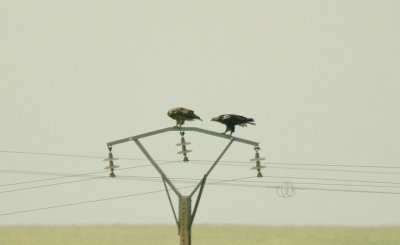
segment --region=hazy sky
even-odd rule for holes
[[[253,181],[277,182],[292,181],[296,187],[305,187],[400,192],[400,187],[355,187],[343,186],[326,178],[383,182],[399,182],[400,168],[357,168],[267,164],[272,163],[307,163],[345,165],[400,166],[399,156],[400,120],[399,110],[400,74],[400,1],[130,1],[4,1],[0,2],[0,107],[2,116],[0,131],[1,168],[0,177],[0,225],[37,224],[71,224],[158,223],[173,224],[173,217],[165,193],[160,193],[10,215],[2,214],[164,189],[161,181],[149,182],[107,178],[10,192],[5,191],[82,179],[71,178],[14,185],[8,184],[45,179],[53,176],[5,173],[9,170],[52,172],[77,174],[103,171],[107,163],[95,158],[78,158],[7,153],[3,151],[41,152],[95,156],[107,156],[106,142],[174,125],[165,113],[172,107],[183,106],[194,110],[204,121],[184,124],[220,132],[224,131],[224,126],[209,120],[218,114],[234,113],[254,118],[257,125],[237,129],[236,136],[260,142],[262,156],[266,157],[263,179],[249,179]],[[273,189],[206,185],[195,223],[215,223],[291,225],[316,224],[365,225],[400,224],[400,195],[297,190],[294,198],[279,198]],[[186,140],[192,142],[189,159],[213,161],[228,141],[191,132],[186,134]],[[155,159],[180,161],[177,132],[147,138],[143,143]],[[210,175],[209,179],[232,179],[257,175],[249,163],[242,163],[243,167],[220,165]],[[170,177],[201,177],[207,166],[193,163],[171,163],[162,167]],[[148,164],[149,167],[117,171],[116,175],[143,176],[159,176],[147,161],[121,160],[115,163],[124,168]],[[235,142],[222,160],[247,161],[255,155],[250,146]],[[132,142],[113,147],[115,157],[144,159],[143,155]],[[368,182],[344,183],[349,184],[378,185]],[[324,179],[320,180],[291,179],[287,177]],[[295,184],[314,181],[313,185]]]

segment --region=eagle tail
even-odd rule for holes
[[[199,116],[195,115],[194,114],[194,119],[199,119],[197,120],[203,121]]]
[[[247,118],[247,123],[253,125],[257,125],[254,123],[254,119],[252,118]]]

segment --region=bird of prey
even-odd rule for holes
[[[216,121],[226,125],[226,129],[225,132],[222,133],[225,134],[229,131],[231,136],[234,131],[235,133],[235,125],[240,125],[238,126],[246,127],[248,123],[249,124],[255,125],[254,120],[251,118],[247,118],[242,116],[231,114],[224,114],[226,115],[222,115],[212,118],[211,122],[212,121]]]
[[[182,127],[183,123],[184,125],[185,120],[189,121],[193,121],[195,119],[202,121],[201,118],[194,114],[194,111],[181,107],[176,107],[178,108],[173,108],[169,110],[167,114],[168,114],[169,117],[176,120],[176,126],[174,127]]]

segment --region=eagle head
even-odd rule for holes
[[[216,116],[218,117],[214,117],[210,120],[212,121],[216,121],[219,122],[221,120],[221,116]]]

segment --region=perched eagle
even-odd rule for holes
[[[222,133],[225,134],[229,131],[231,136],[234,131],[235,133],[235,125],[238,125],[244,127],[248,125],[246,124],[250,124],[255,125],[254,120],[251,118],[247,118],[242,116],[231,114],[224,114],[226,115],[222,115],[212,118],[211,122],[212,121],[216,121],[226,125],[226,129],[225,132]]]
[[[178,108],[173,108],[168,111],[168,116],[176,120],[176,127],[182,127],[183,123],[184,125],[185,120],[192,121],[195,119],[202,121],[201,118],[194,114],[194,111],[181,107],[176,107]]]

